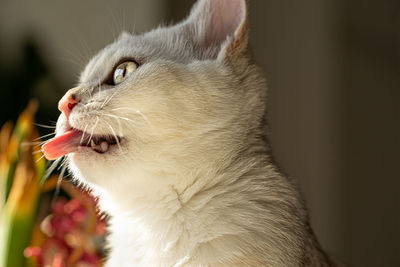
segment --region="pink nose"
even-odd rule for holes
[[[61,112],[63,112],[67,119],[68,121],[69,117],[69,116],[73,109],[79,102],[75,94],[72,94],[68,93],[59,101],[58,108]]]

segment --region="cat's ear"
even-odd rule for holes
[[[233,56],[247,52],[248,41],[247,10],[246,0],[198,0],[184,24],[189,29],[189,33],[195,44],[196,48],[206,52],[210,56],[216,58]]]

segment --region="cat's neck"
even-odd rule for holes
[[[161,152],[160,146],[156,145],[151,149],[141,154],[133,164],[127,165],[125,169],[119,172],[120,177],[113,178],[109,186],[102,189],[94,187],[98,194],[105,201],[101,202],[104,209],[113,216],[143,217],[142,206],[146,206],[148,211],[153,211],[161,216],[166,218],[183,211],[188,206],[197,201],[201,201],[203,194],[206,199],[210,192],[219,190],[224,186],[228,189],[243,177],[253,177],[257,174],[262,176],[266,174],[279,175],[271,161],[265,139],[252,138],[256,141],[251,142],[247,140],[243,144],[225,141],[214,147],[188,148],[184,146],[184,151],[178,146],[166,148]],[[125,192],[115,191],[111,184],[120,181],[126,182]],[[125,196],[130,196],[128,200]],[[153,216],[150,220],[154,220]]]
[[[157,166],[170,166],[166,168],[157,168],[141,165],[129,175],[137,176],[129,179],[141,181],[127,189],[132,193],[125,192],[121,195],[131,195],[131,199],[125,199],[122,203],[112,195],[102,194],[101,203],[108,204],[104,208],[110,212],[112,216],[109,229],[111,233],[109,239],[115,253],[128,253],[126,256],[140,264],[149,266],[157,262],[170,262],[171,266],[181,259],[192,256],[197,253],[204,253],[207,245],[217,242],[221,250],[214,252],[216,257],[229,257],[236,253],[242,255],[244,242],[238,242],[245,234],[250,241],[253,235],[258,234],[266,235],[265,230],[265,216],[260,216],[259,212],[264,212],[266,216],[274,217],[273,210],[260,210],[262,205],[254,205],[254,202],[265,203],[278,201],[275,189],[271,188],[273,194],[267,195],[263,187],[268,188],[269,180],[271,185],[293,194],[291,186],[282,180],[278,186],[276,180],[281,179],[280,175],[269,161],[265,148],[265,144],[238,150],[236,155],[216,154],[207,161],[198,160],[195,167],[186,163],[194,164],[192,160],[183,162],[179,165],[179,160],[175,160],[175,168],[167,164]],[[126,248],[132,248],[129,255]],[[299,203],[287,203],[292,206]],[[109,203],[116,203],[111,208]],[[147,258],[153,262],[146,262]]]

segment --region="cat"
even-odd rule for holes
[[[321,248],[312,231],[305,206],[295,184],[282,174],[274,163],[266,133],[266,103],[267,91],[265,79],[253,60],[249,45],[247,4],[245,0],[198,0],[187,19],[175,25],[158,28],[141,35],[122,33],[120,37],[97,54],[82,72],[78,86],[68,91],[58,104],[61,114],[57,122],[56,135],[41,148],[50,161],[66,155],[69,168],[77,182],[90,188],[99,199],[99,207],[110,215],[108,242],[109,253],[105,266],[332,266],[336,265]]]

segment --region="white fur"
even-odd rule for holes
[[[111,216],[108,240],[110,251],[106,266],[322,266],[325,259],[308,226],[308,219],[301,200],[295,188],[277,169],[272,161],[265,133],[265,110],[266,88],[264,79],[248,54],[246,8],[245,0],[200,0],[187,20],[175,26],[157,29],[144,35],[134,36],[125,34],[94,57],[82,74],[79,86],[72,92],[80,96],[81,102],[72,112],[68,122],[62,114],[58,123],[58,134],[70,125],[91,134],[115,134],[125,137],[119,146],[114,146],[107,154],[99,154],[88,149],[69,155],[69,165],[76,179],[92,188],[100,198],[100,207]],[[132,76],[118,86],[106,86],[101,83],[121,58],[134,58],[143,63]]]

